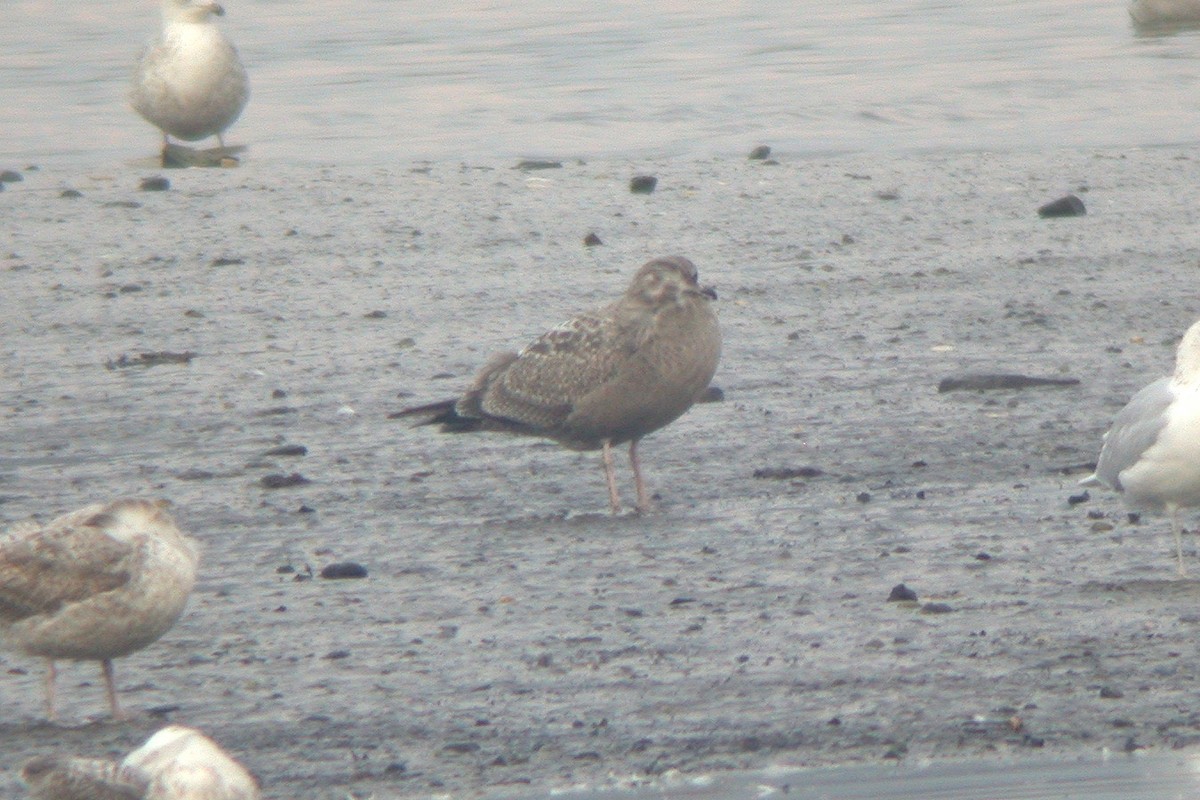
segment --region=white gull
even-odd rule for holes
[[[1164,510],[1169,514],[1176,543],[1179,575],[1185,574],[1178,514],[1181,509],[1200,505],[1200,320],[1187,330],[1178,346],[1174,374],[1157,380],[1140,390],[1117,415],[1105,437],[1095,472],[1080,483],[1087,485],[1103,484],[1124,494],[1125,502],[1134,509]]]
[[[156,732],[143,746],[132,752],[119,764],[110,760],[56,755],[34,757],[22,766],[21,775],[36,800],[222,800],[258,800],[261,794],[258,780],[214,741],[195,729],[172,724]]]
[[[223,133],[238,117],[249,99],[248,79],[235,47],[216,25],[213,17],[225,14],[222,6],[210,0],[163,0],[163,31],[148,43],[134,71],[129,99],[133,109],[163,132],[164,144],[169,144],[169,136],[189,141],[197,141],[215,135],[224,148]]]

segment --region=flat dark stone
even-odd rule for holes
[[[1043,218],[1068,217],[1081,216],[1086,214],[1086,209],[1081,199],[1072,193],[1045,204],[1038,208],[1038,215]]]
[[[980,391],[1029,388],[1034,387],[1057,387],[1076,386],[1081,382],[1077,378],[1048,378],[1011,374],[999,374],[981,373],[945,378],[938,383],[938,392],[942,393],[960,390],[973,390]]]
[[[357,579],[366,578],[368,575],[366,568],[359,564],[354,562],[337,562],[326,566],[321,570],[319,574],[321,578],[333,580],[342,579]]]

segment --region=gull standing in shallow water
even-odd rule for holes
[[[1176,543],[1179,575],[1185,575],[1178,515],[1181,508],[1200,506],[1200,320],[1187,330],[1178,346],[1174,374],[1160,379],[1141,389],[1117,415],[1110,430],[1106,434],[1095,472],[1080,483],[1084,485],[1103,484],[1124,494],[1125,500],[1131,507],[1165,511],[1169,514]]]
[[[234,46],[215,24],[213,17],[225,14],[222,6],[211,0],[163,0],[163,25],[161,33],[148,43],[135,69],[130,94],[130,103],[139,114],[163,132],[164,146],[169,145],[169,135],[188,141],[196,141],[215,135],[220,146],[224,147],[223,132],[238,118],[248,99],[248,77]]]
[[[22,766],[21,775],[36,800],[258,800],[260,793],[259,781],[215,742],[197,730],[179,725],[172,725],[159,730],[140,748],[132,752],[119,764],[110,760],[56,755],[34,757]]]
[[[716,292],[699,284],[696,267],[685,257],[673,256],[654,259],[639,269],[623,296],[608,306],[579,315],[540,336],[519,353],[497,353],[478,373],[473,384],[462,397],[403,410],[395,416],[425,416],[419,424],[440,424],[446,432],[497,431],[550,438],[573,450],[602,450],[612,513],[621,511],[610,448],[629,441],[629,457],[635,480],[638,512],[647,512],[651,506],[641,473],[637,449],[640,439],[677,419],[705,394],[718,364],[721,347],[719,327],[711,305]]]
[[[27,654],[47,658],[46,695],[49,718],[55,719],[55,659],[100,660],[112,716],[123,719],[114,682],[112,660],[145,647],[161,637],[180,617],[193,586],[198,558],[194,544],[180,532],[160,502],[123,498],[108,504],[95,504],[59,517],[46,525],[22,524],[0,540],[0,643]]]

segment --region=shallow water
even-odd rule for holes
[[[1200,34],[1138,35],[1121,0],[946,2],[927,0],[849,0],[843,4],[770,0],[756,3],[590,2],[570,10],[547,0],[510,4],[377,0],[230,0],[221,23],[239,46],[252,78],[252,100],[228,138],[251,145],[253,158],[306,163],[403,163],[411,160],[525,155],[574,156],[742,153],[762,141],[790,153],[856,150],[1026,149],[1068,145],[1146,145],[1194,141]],[[103,164],[154,152],[157,133],[128,110],[124,98],[127,75],[142,42],[157,25],[157,3],[148,1],[102,4],[9,0],[0,27],[0,103],[5,120],[0,159],[11,166],[62,159]]]

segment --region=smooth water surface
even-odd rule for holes
[[[392,163],[423,159],[529,156],[650,156],[744,152],[762,142],[787,152],[1001,149],[1180,143],[1196,140],[1199,32],[1139,35],[1122,0],[1001,1],[989,3],[894,0],[711,2],[593,0],[574,6],[540,0],[512,3],[411,0],[228,0],[222,24],[239,47],[252,79],[251,104],[227,138],[250,145],[252,158],[318,163]],[[61,159],[105,163],[153,154],[158,134],[129,109],[124,98],[129,71],[142,43],[158,25],[158,4],[152,0],[97,4],[52,0],[6,0],[0,20],[0,156],[9,167]]]

